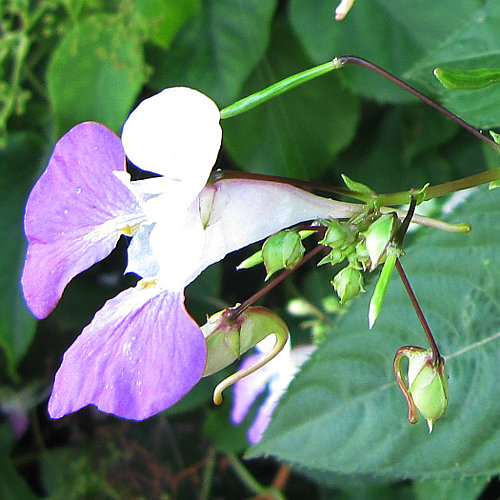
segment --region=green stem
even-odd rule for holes
[[[318,244],[314,249],[307,253],[299,263],[294,267],[290,269],[286,269],[279,275],[241,304],[232,311],[231,317],[236,318],[244,312],[249,307],[258,300],[265,295],[272,289],[280,283],[299,267],[316,255],[322,251],[325,247]]]
[[[429,187],[426,194],[424,201],[426,201],[462,190],[467,189],[491,182],[500,179],[500,167],[492,170],[489,170],[460,179]],[[381,204],[385,206],[399,205],[408,203],[410,195],[410,191],[409,191],[380,195],[379,199]]]
[[[226,456],[231,466],[242,483],[245,484],[250,491],[256,494],[262,494],[266,489],[252,476],[248,470],[235,455],[227,453]]]
[[[207,454],[206,462],[202,477],[201,483],[200,500],[209,500],[213,481],[216,462],[216,452],[214,447],[210,447]]]
[[[220,114],[222,119],[230,118],[249,110],[264,102],[285,92],[303,83],[341,67],[336,58],[333,61],[314,67],[284,79],[262,90],[242,99],[231,105],[221,110]]]

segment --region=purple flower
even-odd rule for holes
[[[234,387],[234,400],[231,417],[234,424],[241,424],[245,418],[257,397],[268,387],[268,394],[259,408],[255,419],[248,431],[248,439],[251,444],[255,444],[259,442],[271,420],[272,415],[281,397],[286,391],[290,383],[305,362],[317,347],[313,345],[300,346],[292,349],[289,340],[282,351],[271,361],[259,370],[238,381]],[[245,359],[240,368],[240,370],[252,364],[270,347],[267,337],[256,346],[258,353],[251,355]]]
[[[91,122],[77,125],[58,141],[46,169],[32,190],[26,206],[25,229],[29,244],[21,282],[26,302],[36,317],[44,318],[54,309],[70,279],[107,256],[112,251],[121,235],[131,236],[126,272],[135,273],[142,278],[134,288],[127,289],[106,303],[68,350],[56,375],[48,409],[51,417],[57,418],[91,404],[106,412],[130,419],[144,419],[174,404],[200,380],[205,367],[206,349],[203,333],[184,308],[184,288],[206,268],[229,253],[300,221],[329,217],[347,217],[359,211],[357,206],[325,199],[281,183],[232,179],[206,184],[221,144],[220,114],[215,104],[200,92],[186,88],[171,88],[143,101],[132,113],[124,125],[121,140],[103,125]],[[127,171],[125,153],[136,166],[159,176],[132,182]]]

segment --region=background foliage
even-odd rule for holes
[[[500,85],[473,91],[447,91],[431,75],[435,66],[465,68],[500,67],[500,3],[495,0],[358,0],[344,22],[334,22],[334,0],[5,0],[0,3],[0,228],[4,236],[0,254],[0,343],[2,350],[0,401],[0,498],[51,498],[241,498],[257,492],[237,457],[243,453],[258,459],[245,463],[260,483],[282,486],[281,478],[291,471],[283,493],[289,498],[358,498],[473,499],[498,493],[497,475],[500,471],[500,411],[497,372],[500,341],[499,208],[497,191],[477,190],[447,219],[472,222],[473,232],[465,236],[420,229],[410,239],[404,264],[445,356],[449,356],[451,402],[447,413],[430,436],[423,422],[414,427],[407,424],[405,403],[392,378],[392,356],[400,345],[423,343],[422,333],[400,282],[392,282],[380,319],[372,332],[367,329],[367,295],[344,308],[332,307],[331,270],[308,266],[263,302],[282,313],[298,342],[307,338],[311,327],[325,332],[325,340],[291,385],[261,443],[248,450],[244,428],[229,425],[230,396],[221,408],[213,409],[209,401],[215,380],[205,380],[176,407],[143,423],[127,422],[87,409],[58,421],[48,421],[45,401],[63,352],[104,301],[126,286],[123,243],[109,258],[72,281],[55,313],[38,324],[26,309],[18,285],[25,249],[22,222],[25,200],[59,136],[80,121],[97,120],[117,131],[136,102],[169,85],[188,85],[207,93],[222,107],[285,76],[347,53],[367,58],[403,78],[479,128],[500,128]],[[498,157],[453,124],[385,80],[358,67],[349,67],[306,85],[244,115],[224,122],[224,151],[217,166],[336,183],[343,172],[383,193],[451,180],[499,165]],[[188,307],[201,323],[206,315],[247,297],[262,284],[264,269],[235,273],[234,266],[251,252],[251,248],[206,271],[188,290]],[[298,318],[285,313],[288,300],[299,297],[314,307],[315,316]],[[439,203],[429,209],[441,213]]]

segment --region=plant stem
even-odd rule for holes
[[[268,293],[272,289],[280,283],[299,267],[323,250],[325,247],[319,244],[314,249],[307,253],[299,263],[293,268],[284,270],[281,274],[274,279],[233,310],[231,316],[236,318],[254,303]]]
[[[222,119],[230,118],[249,110],[268,100],[281,94],[299,85],[340,67],[339,62],[335,59],[324,64],[314,67],[284,79],[262,90],[242,99],[231,105],[221,110],[220,114]]]
[[[396,267],[414,308],[420,322],[428,339],[432,352],[432,361],[436,363],[441,362],[441,356],[438,348],[430,328],[414,292],[410,284],[406,274],[399,259],[396,259]]]
[[[337,61],[341,63],[342,66],[348,64],[355,64],[366,68],[382,76],[410,93],[428,105],[432,107],[457,123],[466,130],[487,144],[500,151],[500,145],[487,137],[456,115],[434,101],[397,77],[376,65],[362,58],[355,56],[349,55],[336,58]]]
[[[427,201],[437,197],[445,195],[462,190],[467,189],[500,179],[500,167],[492,170],[489,170],[460,179],[429,187],[424,200]],[[410,191],[405,191],[396,193],[380,195],[380,204],[389,206],[394,205],[407,204]]]

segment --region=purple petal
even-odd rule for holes
[[[96,405],[99,410],[129,419],[142,420],[173,405],[199,381],[205,366],[206,348],[202,332],[198,326],[185,310],[183,292],[156,291],[154,286],[143,288],[139,285],[122,293],[107,302],[64,355],[63,361],[56,375],[52,394],[49,401],[48,410],[51,418],[59,418],[90,404]]]
[[[256,417],[248,432],[248,439],[251,444],[257,444],[261,439],[271,420],[272,415],[284,391],[284,390],[276,391],[271,387],[267,398],[259,409]]]
[[[112,131],[99,123],[87,122],[76,126],[60,139],[55,147],[47,168],[35,185],[28,199],[25,217],[25,231],[29,244],[22,279],[23,292],[27,303],[35,316],[42,318],[48,315],[58,302],[66,285],[76,275],[104,258],[113,250],[120,235],[120,230],[137,219],[140,209],[134,196],[112,171],[125,171],[125,158],[120,140]]]
[[[264,367],[240,380],[234,385],[233,394],[233,406],[231,414],[231,419],[233,423],[237,425],[242,423],[250,408],[259,395],[266,389],[266,385],[269,379],[269,375],[264,365]],[[252,354],[245,359],[240,365],[239,370],[243,369],[255,362],[260,358],[261,354]]]

